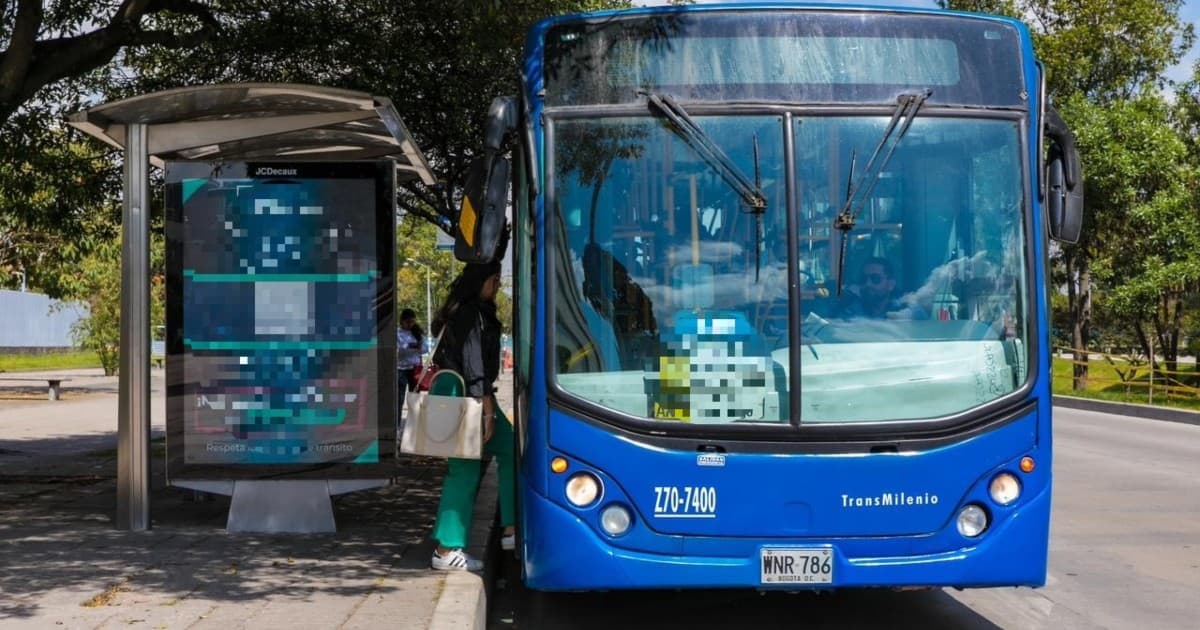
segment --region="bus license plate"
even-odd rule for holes
[[[833,554],[830,548],[764,548],[760,550],[761,566],[761,584],[787,584],[808,585],[833,583]]]

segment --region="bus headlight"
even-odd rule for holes
[[[988,517],[986,511],[980,506],[976,504],[969,504],[962,509],[957,516],[956,523],[959,533],[966,537],[972,538],[978,536],[984,532],[988,525]]]
[[[989,493],[992,500],[1000,505],[1009,505],[1018,499],[1021,493],[1021,486],[1016,477],[1009,473],[1005,472],[997,475],[992,479],[989,488]]]
[[[595,502],[600,495],[601,485],[598,479],[590,473],[580,472],[572,476],[567,480],[565,492],[568,499],[572,504],[578,507],[584,507]]]
[[[613,504],[605,508],[602,512],[600,518],[601,525],[605,532],[612,536],[619,536],[623,534],[628,530],[632,523],[632,517],[629,511],[623,506],[617,504]]]

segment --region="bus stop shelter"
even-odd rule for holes
[[[118,426],[118,489],[117,528],[127,530],[144,530],[150,528],[150,332],[149,165],[161,167],[168,161],[217,162],[247,160],[329,161],[340,160],[391,160],[395,165],[398,180],[417,178],[429,186],[435,182],[431,169],[389,99],[360,92],[311,85],[246,83],[177,88],[103,104],[71,114],[67,123],[124,151],[122,275]]]

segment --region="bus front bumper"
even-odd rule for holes
[[[528,530],[523,557],[526,585],[533,590],[566,591],[678,588],[746,588],[780,590],[802,590],[870,587],[946,587],[1043,586],[1046,574],[1047,540],[1051,494],[1046,488],[1009,517],[992,524],[984,534],[956,549],[922,550],[922,537],[904,537],[844,540],[840,539],[798,538],[728,539],[728,551],[717,555],[691,555],[686,552],[687,541],[682,541],[683,554],[673,555],[638,551],[619,547],[620,541],[598,532],[567,509],[532,491],[524,494]],[[832,583],[813,585],[778,585],[762,583],[761,548],[828,547],[833,550]],[[721,540],[705,539],[704,549],[722,548]]]

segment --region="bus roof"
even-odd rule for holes
[[[534,24],[532,32],[542,32],[557,24],[585,20],[598,20],[621,16],[630,16],[717,11],[751,11],[768,9],[805,10],[922,14],[957,17],[1005,22],[1019,29],[1024,37],[1028,37],[1027,26],[1019,20],[1000,15],[940,9],[935,7],[887,6],[864,4],[847,4],[800,2],[749,2],[745,3],[718,3],[675,6],[671,5],[649,6],[568,14],[549,17]]]
[[[1029,31],[1020,21],[1006,17],[931,9],[764,2],[760,3],[646,7],[553,17],[539,22],[530,31],[524,63],[527,97],[533,102],[544,95],[547,106],[631,103],[640,90],[665,91],[684,101],[834,104],[886,104],[899,92],[933,87],[930,106],[943,106],[1028,109],[1036,71]],[[752,59],[813,60],[817,63],[754,64]],[[805,15],[803,19],[756,19],[771,13]],[[691,63],[695,59],[708,59],[717,65],[706,69]],[[855,18],[865,12],[873,19],[862,21]],[[678,44],[663,46],[665,40],[676,40]],[[685,20],[686,15],[705,19]]]

